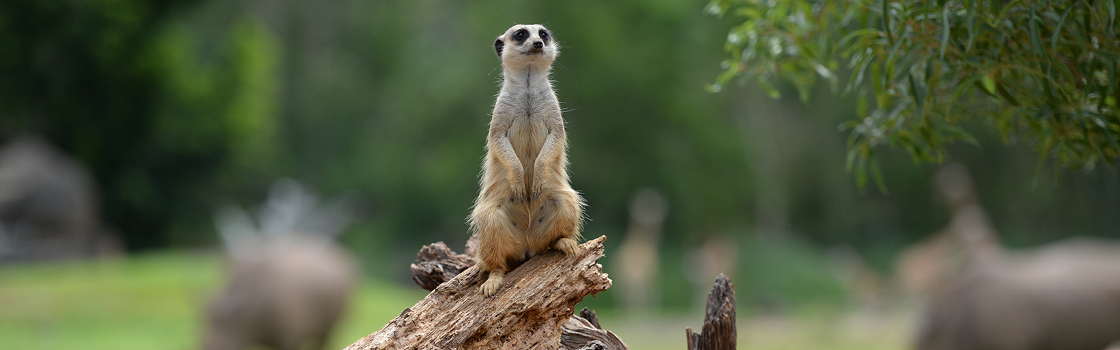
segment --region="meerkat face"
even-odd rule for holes
[[[525,25],[518,24],[512,27],[496,39],[494,46],[497,54],[507,66],[523,66],[549,65],[559,53],[559,46],[555,41],[550,30],[539,24]]]

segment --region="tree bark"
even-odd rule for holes
[[[706,308],[706,314],[701,334],[693,333],[692,328],[686,328],[686,334],[688,350],[736,350],[737,334],[735,322],[735,296],[733,285],[727,277],[722,273],[716,278],[714,288],[709,295]]]
[[[413,280],[424,289],[431,291],[441,284],[452,279],[475,264],[475,260],[469,255],[455,253],[442,242],[437,242],[430,245],[423,246],[419,252],[417,258],[418,262],[410,265],[413,272]]]
[[[628,346],[612,332],[602,329],[594,312],[586,308],[584,308],[579,315],[572,316],[564,325],[562,329],[561,344],[561,350],[582,350],[586,349],[603,350],[629,350]]]
[[[470,237],[465,246],[465,254],[459,254],[450,249],[441,241],[422,247],[417,256],[417,263],[411,264],[411,268],[413,272],[413,280],[424,289],[431,291],[441,284],[453,278],[475,264],[474,256],[479,243],[479,238],[476,233]]]
[[[572,319],[573,307],[588,295],[594,295],[611,287],[611,281],[596,261],[603,255],[603,236],[580,245],[579,251],[570,257],[553,249],[531,259],[507,274],[498,293],[487,299],[477,289],[487,277],[473,265],[448,281],[437,286],[430,294],[379,330],[350,345],[346,350],[398,349],[528,349],[532,348],[557,349],[561,347],[562,327]]]

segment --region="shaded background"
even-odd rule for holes
[[[626,263],[614,259],[627,227],[629,199],[641,188],[652,187],[663,193],[669,207],[658,248],[655,313],[697,312],[703,295],[689,281],[715,278],[697,275],[696,250],[713,239],[725,239],[737,248],[731,273],[744,315],[782,313],[808,307],[845,310],[854,294],[828,267],[833,247],[849,246],[877,272],[888,275],[900,250],[944,227],[949,215],[930,182],[939,165],[914,163],[903,151],[882,152],[888,193],[858,188],[844,168],[847,135],[836,126],[855,117],[853,102],[822,89],[805,105],[788,86],[777,101],[751,86],[731,87],[713,95],[703,88],[719,74],[729,21],[704,14],[704,1],[457,2],[453,1],[15,1],[0,4],[0,145],[29,134],[40,135],[89,169],[98,190],[101,219],[119,238],[126,255],[158,260],[169,251],[215,251],[219,243],[210,215],[225,202],[250,207],[264,199],[270,182],[280,176],[298,179],[328,197],[350,194],[358,198],[359,217],[341,239],[358,256],[368,281],[405,295],[396,311],[413,303],[408,266],[419,246],[441,240],[458,250],[468,236],[465,220],[475,195],[489,115],[502,73],[490,43],[515,23],[544,23],[563,46],[552,75],[569,131],[572,183],[588,201],[585,237],[607,236],[607,255],[601,262],[608,273]],[[1087,172],[1057,170],[1026,145],[1002,143],[997,135],[976,132],[980,145],[953,145],[949,158],[970,168],[979,196],[1006,245],[1024,247],[1082,235],[1120,238],[1120,175],[1110,166]],[[584,302],[609,316],[617,303],[606,293]],[[0,270],[16,280],[27,263]],[[375,331],[387,318],[376,321],[359,335]]]

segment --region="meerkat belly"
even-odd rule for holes
[[[547,128],[542,120],[526,116],[517,118],[512,124],[509,137],[514,150],[526,171],[526,177],[531,176],[534,163],[543,146],[547,133]]]

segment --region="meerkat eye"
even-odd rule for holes
[[[518,41],[523,41],[527,39],[528,33],[526,30],[522,29],[514,33],[513,38]]]
[[[549,36],[548,32],[542,29],[541,31],[540,29],[539,35],[542,40],[547,41],[549,38]]]

